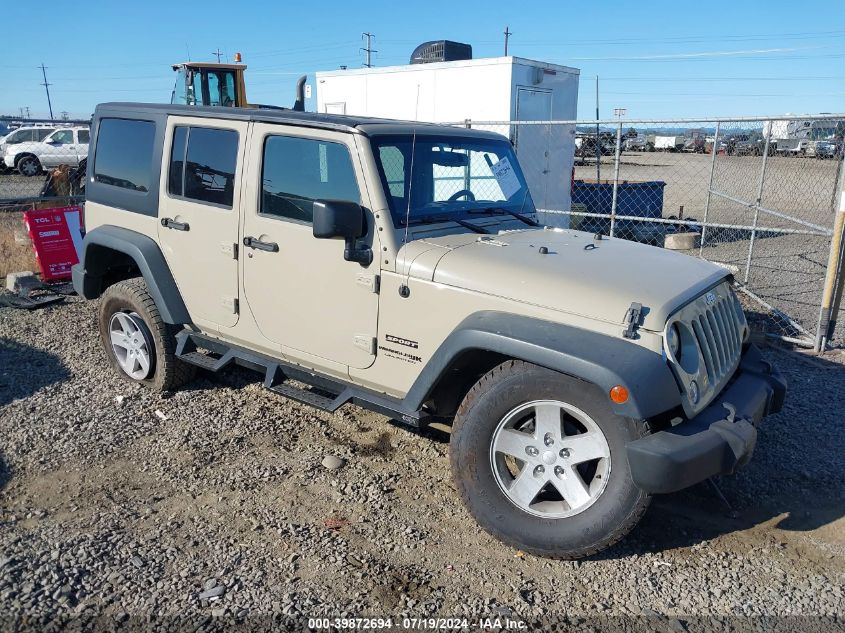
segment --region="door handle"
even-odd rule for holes
[[[170,218],[161,218],[161,225],[166,228],[182,231],[188,231],[190,227],[188,223],[178,222]]]
[[[244,237],[243,242],[244,246],[255,249],[270,252],[278,252],[279,248],[277,243],[261,241],[253,237]]]

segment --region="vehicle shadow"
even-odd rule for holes
[[[771,348],[765,351],[766,358],[780,368],[789,383],[784,411],[765,419],[760,426],[757,445],[750,463],[734,475],[720,478],[716,482],[724,501],[717,490],[706,482],[677,493],[655,496],[645,516],[629,537],[593,559],[613,559],[692,546],[724,535],[756,529],[767,531],[776,543],[779,538],[776,532],[808,532],[829,526],[845,516],[845,435],[841,429],[841,413],[845,408],[845,364]]]
[[[68,380],[71,374],[56,355],[5,337],[0,337],[0,406],[6,405],[17,399],[28,397],[44,387]]]
[[[0,493],[6,486],[11,478],[11,469],[5,459],[3,455],[2,451],[0,451]]]

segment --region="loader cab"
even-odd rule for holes
[[[199,62],[187,62],[173,65],[173,69],[176,73],[176,80],[171,98],[171,104],[214,106],[235,107],[250,107],[246,99],[244,77],[246,65]]]

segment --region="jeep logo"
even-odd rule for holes
[[[706,306],[710,306],[712,305],[716,302],[717,298],[717,295],[713,292],[708,292],[704,297]]]

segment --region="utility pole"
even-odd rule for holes
[[[216,51],[211,54],[216,55],[217,59],[217,62],[220,63],[221,61],[221,55],[223,55],[223,52],[219,51],[219,46]]]
[[[42,69],[42,73],[44,80],[43,86],[45,87],[49,110],[51,119],[53,118],[53,114],[50,96],[49,89],[49,85],[52,85],[47,82],[46,73],[46,68],[42,61],[40,68]]]
[[[509,27],[507,25],[504,34],[505,38],[504,39],[504,56],[508,57],[508,48],[509,38],[513,33],[509,31]]]
[[[600,144],[599,111],[599,77],[596,76],[596,144],[596,177],[597,183],[600,183],[601,146]]]
[[[368,68],[372,68],[371,58],[371,54],[379,51],[372,49],[371,44],[372,40],[374,37],[373,33],[366,32],[362,34],[362,38],[366,36],[367,42],[366,48],[360,48],[360,50],[365,51],[367,55],[366,58],[366,63],[363,65]]]
[[[31,118],[30,107],[26,105],[25,110],[26,117],[27,119]]]

